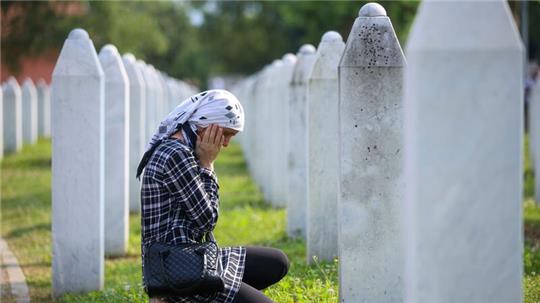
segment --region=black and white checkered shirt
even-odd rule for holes
[[[212,231],[216,225],[218,219],[219,201],[217,176],[210,170],[200,167],[192,149],[177,139],[169,138],[164,140],[155,150],[145,168],[142,181],[141,195],[142,211],[141,219],[142,229],[142,237],[141,246],[143,263],[146,248],[153,242],[163,242],[172,244],[200,242],[206,232]],[[231,303],[239,289],[243,274],[245,262],[245,247],[222,247],[219,252],[223,270],[221,274],[225,285],[225,290],[219,294],[215,302]],[[198,302],[204,299],[201,295],[200,296],[184,297],[165,298],[170,302]]]

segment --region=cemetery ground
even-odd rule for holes
[[[305,242],[288,239],[286,233],[286,214],[284,209],[274,208],[264,203],[261,193],[250,177],[239,145],[233,143],[227,148],[223,149],[216,163],[216,170],[220,184],[220,216],[215,236],[221,246],[238,245],[257,245],[277,247],[285,251],[291,262],[289,274],[278,284],[267,289],[265,293],[277,302],[338,302],[337,267],[337,262],[319,262],[307,267],[305,259]],[[40,139],[37,145],[24,147],[22,151],[5,157],[2,164],[2,186],[1,225],[2,235],[18,259],[26,278],[32,302],[53,302],[51,295],[51,191],[51,140]],[[148,302],[141,285],[140,234],[140,215],[130,214],[130,227],[129,248],[127,256],[116,258],[106,258],[105,267],[105,285],[103,290],[81,295],[67,295],[55,300],[59,302]],[[11,302],[13,298],[4,297],[2,302]]]
[[[216,235],[220,245],[258,245],[278,247],[284,250],[291,260],[291,270],[285,279],[264,292],[277,302],[338,302],[337,261],[328,263],[319,262],[307,267],[305,260],[305,242],[288,239],[286,235],[286,214],[284,209],[276,209],[264,203],[262,195],[248,174],[239,144],[232,144],[223,150],[216,164],[216,169],[220,182],[221,209]],[[51,199],[50,194],[51,172],[51,141],[42,139],[34,146],[25,146],[21,152],[6,156],[2,164],[2,235],[18,259],[27,280],[33,302],[53,302],[51,295]],[[81,295],[66,295],[56,300],[60,302],[148,302],[141,286],[140,249],[140,216],[131,214],[130,221],[129,253],[125,257],[105,259],[105,290]],[[533,199],[534,178],[528,153],[527,141],[525,141],[524,208],[525,249],[524,260],[524,293],[526,303],[540,302],[540,208],[535,205]],[[4,302],[14,301],[9,297],[3,297]]]

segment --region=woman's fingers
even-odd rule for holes
[[[215,140],[216,133],[217,129],[218,126],[213,124],[209,130],[209,138],[208,143],[210,144],[214,144]]]
[[[212,128],[215,126],[212,124],[208,126],[203,135],[203,142],[206,143],[210,143],[212,142],[211,135]]]
[[[223,130],[221,126],[220,128],[218,125],[216,135],[214,140],[214,144],[217,145],[219,146],[217,147],[221,147],[221,142]]]
[[[220,149],[223,145],[225,138],[222,134],[220,137],[221,138],[219,144]]]

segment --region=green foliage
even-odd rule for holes
[[[524,153],[523,165],[524,169],[523,176],[523,195],[525,199],[533,198],[534,194],[534,179],[535,177],[532,163],[532,159],[530,155],[529,144],[529,136],[525,134],[524,139],[524,148],[523,155]]]
[[[295,53],[303,43],[310,43],[317,46],[323,34],[329,30],[336,30],[346,39],[360,7],[368,1],[196,1],[189,2],[173,1],[140,1],[22,2],[2,1],[2,13],[20,12],[16,18],[8,18],[2,34],[2,60],[10,65],[11,69],[16,71],[21,56],[38,54],[50,48],[60,49],[69,31],[76,27],[85,28],[89,33],[97,49],[108,43],[116,45],[121,53],[130,52],[169,74],[178,78],[191,80],[203,88],[209,76],[217,74],[252,74],[274,59],[280,58],[287,52]],[[418,2],[389,1],[383,3],[403,44],[415,13]],[[188,10],[198,10],[204,13],[204,23],[199,26],[192,25],[188,16]],[[80,12],[75,14],[65,14],[70,5],[80,7]]]
[[[295,53],[302,44],[309,43],[317,46],[322,36],[326,31],[335,30],[346,40],[360,7],[369,1],[234,1],[206,1],[212,5],[197,4],[205,13],[205,21],[201,27],[201,32],[212,39],[207,40],[207,45],[214,55],[217,72],[248,74],[256,72],[264,65],[288,52]],[[415,14],[418,1],[386,1],[384,5],[393,23],[398,36],[403,44]]]
[[[530,275],[532,276],[527,276],[523,278],[524,286],[524,302],[527,303],[536,303],[540,302],[540,275]]]

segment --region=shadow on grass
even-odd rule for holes
[[[26,227],[18,228],[11,230],[9,233],[5,234],[6,239],[7,238],[17,238],[36,231],[50,231],[51,229],[51,224],[49,223],[40,223],[42,224],[38,224]]]

